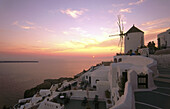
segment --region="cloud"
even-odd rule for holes
[[[117,28],[113,28],[100,27],[100,31],[103,33],[101,34],[107,37],[111,34],[117,33]],[[117,23],[116,26],[117,27]]]
[[[25,26],[19,26],[23,29],[27,29],[25,30],[33,29],[35,27]]]
[[[100,42],[95,40],[96,39],[85,39],[80,41],[79,39],[79,41],[73,40],[66,43],[64,45],[69,48],[73,51],[81,52],[82,54],[82,52],[86,53],[84,52],[91,53],[101,53],[112,54],[114,52],[115,54],[118,50],[119,52],[120,47],[118,47],[118,44],[119,38],[116,39],[112,40],[114,39],[105,40]]]
[[[162,32],[166,29],[170,28],[170,24],[169,26],[170,22],[170,18],[160,18],[162,19],[158,19],[146,22],[142,24],[141,25],[142,28],[144,28],[146,34],[157,34]]]
[[[127,13],[131,13],[131,9],[130,8],[126,8],[124,9],[120,9],[119,12],[122,12],[125,13],[123,12]]]
[[[103,41],[98,43],[90,44],[86,45],[85,48],[96,47],[108,47],[117,46],[118,48],[118,44],[117,44],[119,39],[118,38],[116,39],[113,40],[113,39]]]
[[[145,44],[146,46],[149,41],[154,41],[157,45],[157,35],[160,33],[164,32],[169,29],[170,29],[169,27],[163,27],[165,28],[161,28],[149,29],[145,31],[145,37],[144,35],[145,39]]]
[[[65,31],[64,30],[63,34],[68,35],[69,35],[69,32]]]
[[[169,26],[170,22],[170,18],[159,18],[161,19],[151,20],[153,21],[148,21],[144,23],[142,23],[140,27],[143,28],[143,29],[145,33],[145,44],[146,44],[150,41],[155,41],[157,45],[157,36],[158,34],[167,30],[170,28],[170,24]]]
[[[44,30],[48,32],[54,33],[55,31],[47,28],[45,27],[44,26]]]
[[[37,29],[49,32],[53,33],[56,31],[49,29],[50,28],[40,26],[35,24],[35,23],[28,21],[21,22],[17,21],[15,21],[11,24],[14,25],[22,29],[29,30],[33,29]]]
[[[170,22],[170,18],[160,18],[162,19],[157,19],[152,21],[148,21],[148,22],[142,24],[142,26],[147,26],[148,27],[155,26],[156,27],[162,25],[169,24]]]
[[[114,10],[108,10],[108,13],[114,13]]]
[[[71,41],[65,43],[64,45],[65,45],[69,48],[75,49],[84,48],[87,43],[86,43],[82,41],[75,40],[71,40]]]
[[[34,25],[34,23],[29,21],[25,21],[25,23],[30,25]]]
[[[139,0],[136,2],[132,2],[127,5],[136,5],[140,4],[144,2],[144,0]]]
[[[88,11],[88,9],[84,9],[78,10],[66,9],[68,10],[60,10],[61,13],[66,14],[72,17],[73,18],[77,18],[83,14],[83,13]]]
[[[15,21],[11,24],[14,25],[26,30],[33,29],[35,29],[35,26],[34,28],[33,23],[27,21],[23,22],[26,23],[22,25],[17,21]],[[31,24],[33,25],[30,25]]]
[[[84,30],[80,27],[71,27],[71,29],[70,27],[68,31],[63,31],[63,34],[66,35],[76,36],[81,37],[88,37],[92,35],[90,34],[85,30]]]
[[[82,33],[84,33],[88,32],[79,27],[73,27],[69,29]]]
[[[125,5],[126,4],[112,4],[113,7],[121,7]]]
[[[15,21],[11,24],[14,25],[18,25],[18,21]]]
[[[167,30],[170,29],[170,27],[163,27],[165,28],[160,27],[160,28],[149,29],[144,32],[147,34],[153,34],[158,35],[158,34]]]

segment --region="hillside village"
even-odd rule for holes
[[[42,89],[38,92],[32,97],[19,100],[17,104],[13,107],[16,109],[142,109],[146,108],[151,109],[153,108],[162,109],[170,108],[170,106],[167,101],[170,100],[170,93],[167,91],[170,91],[170,75],[168,74],[170,70],[165,70],[167,69],[159,70],[158,65],[164,65],[166,61],[162,62],[158,56],[151,55],[149,54],[152,48],[153,47],[149,48],[144,45],[144,32],[133,25],[125,34],[124,43],[124,53],[121,53],[113,57],[113,61],[103,62],[83,71],[75,76],[73,80],[68,81],[64,81],[61,83],[56,84],[52,84],[51,89]],[[170,29],[165,32],[158,34],[158,50],[153,53],[157,53],[163,50],[168,50],[170,46]],[[152,103],[157,95],[160,100],[156,101],[157,104]],[[159,105],[158,101],[161,102],[163,101],[165,103]],[[146,95],[146,97],[142,99],[141,94],[142,96]],[[160,73],[162,72],[166,72],[166,75]],[[169,58],[166,54],[165,59]],[[162,79],[159,78],[160,74],[161,74]],[[165,57],[162,55],[161,59]],[[148,96],[148,101],[146,100]],[[157,82],[154,81],[157,80]]]

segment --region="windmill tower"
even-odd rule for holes
[[[121,16],[118,16],[118,22],[117,23],[119,28],[120,34],[113,35],[109,35],[109,37],[119,36],[120,38],[118,45],[119,47],[120,45],[120,55],[122,52],[123,42],[123,38],[125,35],[124,31],[123,20],[121,20]]]
[[[143,47],[144,45],[144,32],[139,29],[133,25],[126,33],[125,36],[125,45],[124,43],[125,46],[124,53],[128,53],[128,51],[132,50],[132,52],[135,52],[138,48],[139,47]]]
[[[123,19],[122,21],[119,15],[118,17],[118,21],[117,23],[119,27],[120,33],[121,34],[111,35],[108,37],[119,36],[120,38],[118,45],[119,47],[119,45],[121,46],[120,50],[120,54],[122,53],[123,41],[124,41],[124,52],[125,54],[129,52],[128,51],[132,50],[132,52],[135,52],[138,48],[139,47],[145,46],[144,45],[144,32],[139,29],[133,25],[125,34],[124,32]],[[124,39],[124,38],[125,36],[125,40],[122,39]]]

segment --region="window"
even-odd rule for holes
[[[119,58],[118,62],[121,62],[122,60],[122,58]]]
[[[93,88],[96,88],[95,84],[94,86],[93,84]]]
[[[114,58],[114,62],[117,63],[117,58]]]
[[[96,84],[98,80],[99,81],[97,78],[96,82]]]
[[[127,37],[127,40],[129,40],[129,37]]]

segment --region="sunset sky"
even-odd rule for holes
[[[6,54],[10,55],[15,54],[33,54],[48,55],[65,56],[69,55],[76,56],[110,56],[120,51],[118,45],[119,37],[113,38],[108,36],[112,34],[117,34],[119,30],[117,24],[117,15],[121,15],[124,22],[125,32],[134,24],[137,27],[145,32],[145,44],[152,40],[156,41],[157,34],[161,32],[165,31],[170,28],[170,0],[0,0],[0,54]]]

